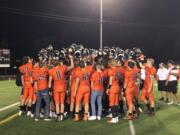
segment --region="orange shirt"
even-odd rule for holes
[[[77,68],[73,68],[70,73],[71,77],[72,77],[72,81],[71,85],[75,85],[75,84],[77,77],[77,71],[80,70],[80,67],[75,67]]]
[[[104,69],[103,72],[106,78],[107,76],[108,78],[108,69]]]
[[[63,90],[63,92],[66,88],[66,76],[67,66],[63,65],[61,66],[57,66],[53,68],[50,70],[49,69],[49,74],[52,78],[54,81],[54,87],[53,87],[55,91],[58,91],[56,92]]]
[[[153,67],[149,68],[151,67],[146,67],[145,70],[146,76],[145,80],[146,82],[150,82],[151,80],[150,76],[151,76],[155,77],[156,75],[156,69]]]
[[[24,77],[24,83],[31,83],[32,71],[32,63],[29,63],[25,64],[19,67],[20,74],[21,72]]]
[[[32,71],[32,75],[33,81],[37,81],[38,77],[36,76],[38,75],[39,67],[37,66],[35,67],[33,67]]]
[[[37,68],[36,71],[37,74],[35,76],[37,80],[37,90],[44,90],[48,88],[48,77],[47,79],[48,75],[48,71],[47,67],[43,67],[41,68]]]
[[[116,67],[114,68],[109,68],[108,71],[108,76],[111,77],[112,77],[112,86],[119,86],[120,73],[118,68]]]
[[[153,67],[149,68],[151,67],[146,67],[145,70],[146,75],[144,85],[146,86],[144,87],[149,87],[149,86],[151,82],[151,76],[155,77],[156,75],[156,69]]]
[[[93,72],[93,67],[92,66],[88,66],[84,68],[77,71],[77,78],[81,79],[80,80],[80,86],[78,87],[90,86],[90,79],[91,75]]]
[[[96,71],[92,74],[91,79],[92,83],[93,81],[93,85],[92,89],[95,90],[103,91],[104,89],[104,85],[103,87],[105,75],[103,71],[100,72]]]
[[[125,74],[125,79],[124,84],[126,87],[127,88],[132,88],[136,86],[136,81],[137,77],[136,79],[137,75],[138,71],[139,72],[138,68],[133,68],[135,69],[126,69]]]

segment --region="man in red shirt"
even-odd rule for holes
[[[36,110],[35,117],[35,121],[38,121],[40,117],[40,112],[42,100],[44,100],[45,104],[45,119],[43,120],[47,121],[51,120],[49,119],[50,105],[50,100],[48,86],[48,69],[43,62],[40,62],[39,65],[39,70],[38,68],[35,77],[35,88],[37,95]]]
[[[126,99],[128,107],[128,119],[131,120],[134,118],[133,113],[134,104],[133,103],[135,98],[136,102],[138,102],[138,85],[137,83],[139,70],[135,67],[135,62],[133,61],[129,61],[126,68],[125,72],[124,76],[125,75],[124,87],[125,91]]]
[[[90,90],[90,78],[93,71],[93,66],[87,66],[85,62],[84,61],[80,61],[80,68],[81,68],[77,73],[77,77],[75,87],[75,91],[74,96],[76,96],[76,105],[75,116],[74,121],[77,122],[80,120],[79,115],[80,108],[82,101],[82,99],[84,99],[85,111],[83,120],[86,121],[88,120],[89,106]]]
[[[50,71],[49,69],[49,88],[51,88],[52,86],[52,81],[54,81],[53,83],[53,91],[55,103],[57,116],[57,121],[62,121],[64,118],[64,109],[65,99],[67,82],[66,81],[66,72],[69,71],[74,68],[73,56],[72,58],[70,55],[70,59],[71,65],[69,66],[64,65],[62,61],[61,61],[59,66],[59,61],[54,61],[54,69],[53,67]]]
[[[23,95],[20,102],[20,108],[19,115],[23,115],[21,114],[25,111],[26,107],[25,105],[27,102],[28,112],[30,112],[32,103],[33,91],[32,82],[33,84],[32,75],[32,62],[30,58],[31,57],[26,56],[24,57],[23,58],[23,63],[19,68],[19,70],[21,74],[21,80],[23,88]]]
[[[75,68],[72,69],[70,73],[69,81],[70,93],[70,116],[74,117],[73,116],[75,102],[75,98],[74,94],[75,90],[75,85],[77,77],[77,73],[79,69],[80,71],[79,62],[77,61],[75,61]]]
[[[154,105],[155,107],[154,96],[153,85],[155,77],[156,77],[156,70],[153,65],[154,65],[154,59],[149,58],[148,60],[147,58],[147,61],[145,69],[146,76],[143,89],[142,91],[141,100],[146,104],[148,113],[152,114],[153,115],[155,114]],[[148,101],[147,99],[148,97]]]
[[[118,115],[118,107],[120,99],[120,97],[121,89],[119,85],[119,81],[121,77],[121,71],[120,71],[116,60],[111,60],[109,64],[110,68],[108,70],[109,84],[108,88],[106,92],[109,97],[109,106],[111,109],[112,115],[112,119],[107,123],[112,123],[114,124],[118,122],[119,122]]]
[[[106,76],[107,76],[106,72],[103,72],[102,69],[102,65],[100,64],[96,64],[96,71],[92,74],[91,79],[91,104],[92,116],[88,119],[91,120],[101,120],[102,110],[102,98],[104,90],[104,81]],[[98,112],[96,117],[96,102],[97,100],[98,108]]]
[[[32,102],[31,117],[33,118],[35,113],[36,103],[37,96],[36,93],[35,83],[34,83],[33,84],[33,93]],[[37,76],[39,71],[39,62],[34,60],[33,63],[32,76],[33,82],[34,82],[37,80]]]

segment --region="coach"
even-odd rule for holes
[[[164,63],[160,63],[159,66],[159,68],[157,72],[158,86],[158,90],[160,93],[161,98],[158,100],[163,101],[166,97],[166,102],[168,99],[167,98],[166,87],[165,87],[167,76],[168,78],[168,72],[167,67],[166,69]]]
[[[168,63],[168,75],[166,83],[168,95],[168,97],[170,100],[171,101],[167,103],[170,105],[176,103],[179,105],[179,100],[177,95],[178,83],[178,77],[179,71],[175,66],[175,62],[171,60],[169,60]]]

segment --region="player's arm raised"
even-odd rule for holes
[[[108,96],[109,92],[110,87],[111,89],[113,78],[113,76],[110,76],[109,81],[108,87],[106,93]]]
[[[67,67],[67,71],[68,71],[74,68],[74,63],[73,58],[70,54],[69,56],[70,60],[70,66]]]

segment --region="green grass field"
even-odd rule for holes
[[[57,135],[112,135],[131,135],[129,127],[129,124],[127,120],[120,120],[119,124],[114,125],[106,124],[106,117],[102,121],[84,122],[75,123],[71,120],[67,120],[61,123],[58,123],[54,121],[48,122],[40,121],[35,123],[32,119],[25,116],[20,116],[22,117],[17,117],[5,123],[0,125],[0,135]],[[134,126],[136,131],[136,135],[180,135],[180,106],[175,105],[169,106],[165,103],[161,102],[155,102],[158,109],[155,117],[150,117],[142,113],[139,119],[133,121]],[[14,81],[9,82],[7,81],[0,81],[0,109],[8,105],[18,102],[20,90],[20,88],[16,87]],[[0,113],[0,121],[1,121],[18,112],[18,106],[17,106],[1,112]],[[157,91],[156,94],[157,96]]]

